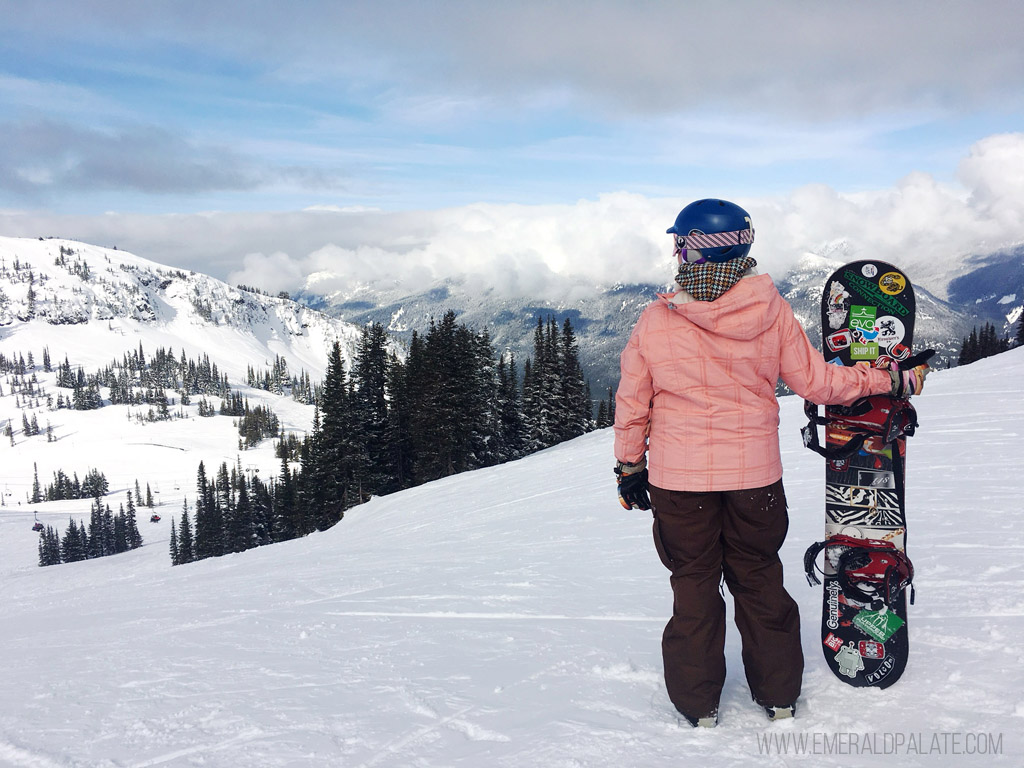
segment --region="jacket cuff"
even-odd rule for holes
[[[619,461],[618,460],[615,466],[615,474],[625,476],[639,473],[646,469],[646,456],[643,456],[638,462],[634,463]]]

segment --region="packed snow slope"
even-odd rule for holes
[[[650,513],[622,511],[614,498],[611,430],[597,432],[511,464],[456,476],[353,508],[333,530],[304,539],[172,569],[168,555],[169,520],[183,493],[165,489],[165,522],[142,526],[147,545],[125,555],[47,568],[36,568],[31,508],[0,508],[0,764],[7,766],[213,766],[257,768],[275,766],[740,766],[873,765],[893,759],[899,766],[1021,765],[1024,760],[1024,528],[1021,524],[1024,348],[959,369],[935,372],[917,403],[922,427],[909,444],[909,551],[917,570],[917,603],[910,611],[911,659],[903,679],[886,691],[849,688],[826,670],[819,639],[820,588],[808,588],[800,569],[804,548],[823,533],[823,461],[800,445],[801,401],[783,398],[781,433],[792,527],[783,555],[789,589],[801,605],[807,669],[798,719],[770,725],[748,695],[733,627],[727,645],[729,672],[717,730],[694,730],[679,721],[663,690],[659,639],[671,606],[668,579],[650,541]],[[40,519],[57,525],[86,509],[65,501],[40,507]],[[128,466],[137,459],[129,447],[112,457]]]

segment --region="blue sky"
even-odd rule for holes
[[[247,2],[0,2],[0,227],[12,235],[41,222],[78,222],[76,231],[89,232],[90,217],[301,211],[312,207],[388,211],[434,210],[479,204],[566,205],[620,193],[683,204],[697,195],[780,200],[809,185],[823,185],[843,196],[891,190],[910,174],[925,173],[939,184],[960,185],[959,164],[979,141],[1024,130],[1024,47],[1019,34],[1024,11],[1018,2],[928,3],[692,2],[467,2]]]

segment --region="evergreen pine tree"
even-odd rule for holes
[[[173,517],[171,521],[170,542],[169,547],[172,567],[180,564],[176,526]]]
[[[262,482],[256,475],[250,483],[248,496],[253,524],[253,530],[254,546],[262,546],[272,543],[273,518],[272,520],[273,507],[272,494],[266,483]]]
[[[113,553],[117,554],[125,552],[129,549],[127,532],[126,527],[126,518],[123,506],[121,506],[118,514],[113,517]]]
[[[197,497],[195,507],[195,532],[194,555],[196,560],[219,556],[224,552],[224,537],[222,513],[217,504],[215,485],[207,479],[204,465],[201,461],[197,473]]]
[[[389,364],[387,386],[389,397],[387,423],[384,441],[389,450],[386,459],[388,466],[388,475],[395,490],[406,488],[412,484],[413,468],[413,453],[410,438],[410,409],[408,377],[409,366],[400,362],[396,357],[392,356]],[[421,350],[421,344],[418,335],[414,330],[408,357],[412,358],[414,349]]]
[[[95,498],[90,511],[90,519],[88,531],[88,535],[87,558],[92,559],[101,557],[105,555],[104,546],[104,538],[102,512],[102,505],[99,498]]]
[[[40,534],[39,545],[39,566],[57,565],[61,563],[61,554],[60,539],[57,531],[51,526],[47,526],[45,530]]]
[[[310,475],[306,478],[306,466],[303,472],[303,484],[307,490],[306,497],[310,504],[308,512],[317,530],[326,530],[342,519],[347,503],[352,472],[351,460],[350,391],[339,342],[335,341],[330,351],[322,398],[320,432],[312,436],[312,452],[310,458]]]
[[[363,328],[352,370],[353,397],[351,418],[357,433],[358,442],[354,447],[352,461],[358,502],[394,489],[395,481],[389,472],[388,447],[385,441],[388,419],[386,392],[388,373],[387,337],[383,325],[376,322]]]
[[[131,492],[127,493],[127,506],[125,514],[125,525],[127,545],[128,549],[136,549],[142,546],[143,541],[137,523],[137,512]]]
[[[229,544],[231,551],[238,552],[257,546],[253,513],[246,479],[242,473],[238,471],[237,479],[233,479],[236,489],[236,499],[232,521]]]
[[[71,518],[67,529],[61,541],[61,554],[63,562],[77,562],[85,559],[87,554],[86,549],[80,535],[80,530],[77,522]]]
[[[509,352],[507,365],[504,353],[499,358],[497,369],[497,388],[496,407],[498,411],[499,434],[498,441],[501,461],[513,460],[522,456],[523,446],[523,427],[516,361],[513,353]]]
[[[462,324],[457,335],[460,344],[456,352],[461,348],[467,349],[467,353],[458,357],[462,364],[466,383],[462,398],[466,421],[465,449],[461,453],[457,472],[495,464],[503,461],[498,442],[501,432],[500,416],[495,395],[498,387],[497,368],[489,333],[485,330],[477,333]]]
[[[958,361],[958,365],[967,365],[979,359],[978,340],[977,328],[975,327],[971,331],[970,335],[962,340],[961,350]]]
[[[527,361],[523,387],[523,412],[526,431],[526,453],[532,453],[558,443],[559,413],[558,405],[561,398],[561,381],[558,353],[559,346],[557,336],[553,331],[554,323],[550,321],[546,329],[542,318],[538,317],[534,338],[534,354],[532,360]]]
[[[34,475],[30,503],[40,503],[43,498],[38,476],[38,471],[37,464],[33,463],[34,471]]]
[[[191,522],[189,518],[187,499],[183,501],[183,506],[178,535],[178,554],[179,564],[186,564],[191,562],[195,559],[194,554],[193,536]]]
[[[247,547],[247,528],[250,521],[241,517],[238,513],[236,491],[239,478],[236,470],[230,476],[225,462],[219,468],[216,481],[216,495],[218,505],[222,511],[224,526],[224,553],[244,551]]]
[[[281,458],[281,473],[273,495],[272,524],[271,534],[273,541],[278,542],[293,539],[300,535],[295,520],[296,491],[292,481],[292,475],[288,465],[288,456],[284,454]],[[307,454],[311,440],[307,438],[304,444],[303,452]],[[318,429],[318,415],[315,408],[314,415],[314,427]],[[308,463],[303,465],[305,470],[311,468]],[[303,482],[308,479],[303,477]]]
[[[106,556],[116,553],[115,541],[114,518],[109,505],[105,505],[103,510],[102,517],[103,555]]]
[[[588,387],[585,381],[579,359],[579,352],[574,331],[570,320],[567,316],[562,327],[560,350],[561,354],[560,364],[561,372],[561,412],[559,438],[565,440],[577,437],[593,429],[592,407]]]
[[[414,477],[417,484],[453,474],[455,470],[456,435],[461,417],[455,404],[460,387],[456,381],[457,369],[455,362],[455,314],[449,310],[438,324],[432,321],[423,345],[421,360],[417,361],[419,381],[409,389],[413,407],[410,414],[410,435],[414,453]]]

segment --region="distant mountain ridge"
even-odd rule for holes
[[[353,323],[381,322],[397,337],[408,339],[414,331],[425,332],[432,318],[439,318],[449,309],[463,322],[479,329],[487,328],[497,348],[510,348],[521,361],[532,354],[533,331],[538,317],[554,316],[561,323],[567,316],[576,328],[584,370],[590,381],[593,397],[600,398],[618,382],[618,356],[639,314],[667,285],[625,284],[592,288],[584,298],[567,298],[552,301],[510,297],[498,290],[469,289],[461,279],[450,278],[405,295],[360,286],[358,290],[329,297],[306,291],[296,297],[302,302]],[[1020,266],[1024,248],[989,257],[979,257],[980,270],[965,273],[963,264],[949,270],[949,275],[959,274],[952,282],[915,284],[918,311],[915,344],[917,348],[931,347],[937,351],[936,366],[956,365],[962,339],[975,327],[991,321],[1001,332],[1010,334],[1024,304],[1024,267]],[[772,275],[781,293],[791,305],[815,344],[821,339],[817,328],[822,289],[830,273],[850,259],[841,240],[823,249],[822,254],[806,254],[787,275]],[[951,300],[939,298],[950,288]],[[993,284],[1006,286],[1000,291],[992,292]],[[942,271],[934,265],[927,272]]]
[[[362,325],[380,321],[395,340],[398,352],[416,330],[422,335],[448,311],[454,311],[460,322],[490,333],[495,349],[513,351],[520,363],[533,354],[533,335],[538,319],[570,320],[576,330],[583,367],[596,400],[618,382],[618,356],[639,313],[666,285],[636,283],[594,287],[581,293],[580,286],[567,282],[560,299],[515,298],[496,287],[483,289],[460,278],[450,277],[411,293],[362,285],[326,296],[309,289],[297,293],[295,301],[235,287],[209,276],[161,265],[126,252],[69,241],[0,237],[0,340],[15,334],[23,324],[41,322],[60,327],[104,323],[109,331],[123,334],[131,324],[167,330],[170,344],[177,334],[201,347],[204,333],[227,339],[239,333],[238,359],[283,355],[293,368],[306,368],[318,379],[326,363],[326,350],[333,339],[341,340],[345,359],[351,362]],[[917,284],[918,317],[915,346],[936,348],[940,367],[956,363],[961,341],[975,327],[991,321],[1000,333],[1011,333],[1024,310],[1024,245],[987,255],[974,256],[945,268],[935,263],[919,270],[926,276]],[[844,241],[836,241],[801,259],[786,275],[772,277],[815,343],[821,289],[829,274],[849,258]],[[221,365],[235,377],[243,376],[246,363]]]

